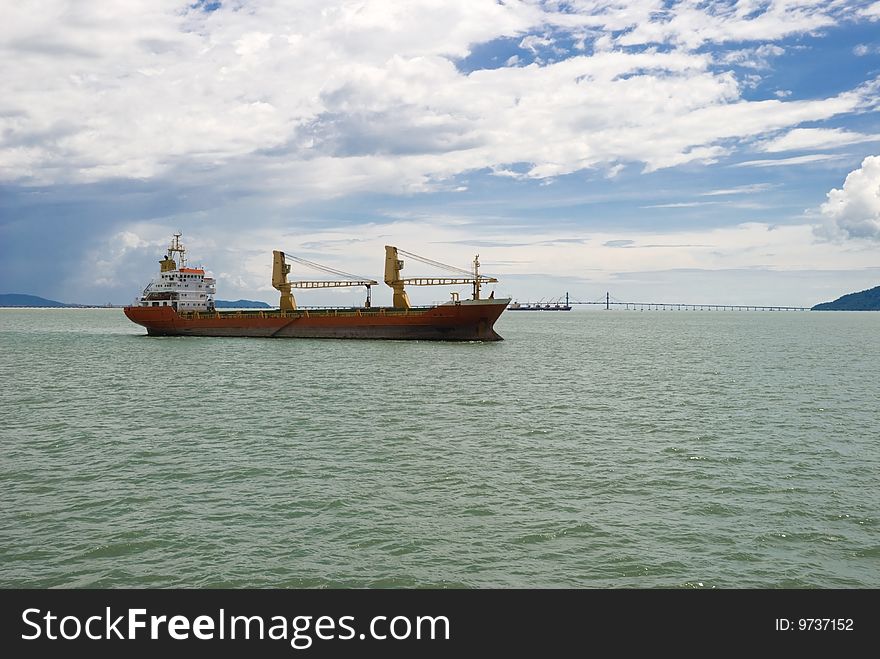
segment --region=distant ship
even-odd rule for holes
[[[372,307],[370,288],[378,282],[314,263],[279,251],[274,251],[272,284],[280,293],[279,308],[271,310],[218,310],[214,303],[216,280],[202,268],[187,267],[185,248],[177,232],[160,264],[160,271],[133,304],[124,308],[125,315],[134,322],[145,327],[150,336],[216,336],[241,337],[388,339],[467,341],[498,341],[503,339],[494,329],[495,322],[508,305],[510,298],[494,299],[494,291],[488,299],[481,299],[481,286],[498,280],[479,273],[479,256],[475,257],[472,272],[433,261],[386,245],[385,283],[393,289],[392,307]],[[361,307],[307,309],[298,308],[291,290],[295,288],[325,288],[364,285],[367,294],[366,303]],[[423,307],[411,306],[405,285],[453,285],[470,283],[473,287],[473,299],[460,300],[456,291],[449,302]],[[400,278],[404,263],[401,254],[418,261],[451,270],[460,276]],[[340,277],[332,280],[287,281],[291,267],[288,260]]]
[[[565,304],[561,304],[560,302],[550,303],[545,303],[539,302],[535,303],[527,302],[526,303],[512,302],[508,308],[511,311],[570,311],[572,307],[569,303],[569,294],[566,292]]]

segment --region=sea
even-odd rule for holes
[[[505,312],[495,327],[506,340],[498,343],[230,338],[152,338],[116,309],[0,309],[0,588],[126,588],[557,588],[588,589],[878,588],[880,576],[880,312],[635,311]]]

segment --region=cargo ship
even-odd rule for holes
[[[510,298],[481,298],[481,286],[498,280],[479,273],[479,255],[474,259],[472,271],[453,267],[389,246],[385,246],[385,282],[393,291],[391,307],[374,307],[371,303],[371,288],[377,281],[343,272],[277,250],[273,252],[272,286],[280,292],[279,308],[270,310],[218,310],[214,303],[216,280],[202,268],[188,267],[180,233],[175,233],[160,266],[160,271],[133,304],[124,308],[125,315],[133,322],[144,326],[150,336],[214,336],[237,337],[379,339],[404,340],[493,341],[504,340],[494,329],[494,324],[510,302]],[[298,308],[292,289],[332,288],[345,286],[365,286],[367,302],[359,307]],[[411,305],[405,286],[455,285],[470,284],[473,288],[473,298],[462,300],[456,291],[448,302],[423,307]],[[404,264],[400,255],[453,271],[457,277],[400,277]],[[340,278],[331,279],[289,281],[290,266],[289,260]]]

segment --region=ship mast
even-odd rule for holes
[[[366,297],[365,308],[371,308],[371,285],[377,285],[377,281],[306,260],[300,257],[275,250],[273,254],[273,272],[272,285],[281,293],[279,309],[283,311],[294,310],[298,307],[290,289],[333,288],[355,286],[366,286]],[[292,267],[287,263],[288,259],[318,271],[345,278],[341,279],[289,281],[288,276]]]
[[[473,287],[473,300],[479,300],[480,298],[481,281],[479,273],[479,269],[480,265],[479,260],[479,254],[476,254],[473,263],[473,272],[474,276]]]
[[[481,283],[498,283],[496,278],[479,274],[479,255],[474,256],[473,271],[460,268],[446,264],[402,250],[394,246],[386,246],[385,283],[393,289],[393,306],[399,308],[410,308],[409,298],[404,288],[407,285],[425,286],[432,285],[450,285],[473,284],[473,300],[480,300]],[[398,255],[404,255],[419,262],[460,275],[468,275],[464,277],[460,276],[452,277],[421,277],[403,278],[399,275],[404,263]]]
[[[167,250],[166,256],[160,261],[160,270],[162,273],[178,269],[178,262],[175,258],[175,254],[178,254],[179,264],[181,268],[186,266],[185,246],[180,242],[181,232],[173,233],[173,238]]]

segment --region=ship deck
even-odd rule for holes
[[[272,318],[289,319],[319,317],[372,317],[395,316],[418,316],[438,307],[434,306],[420,306],[407,309],[391,307],[327,307],[315,308],[303,307],[293,310],[283,311],[279,309],[256,309],[201,311],[183,312],[177,310],[177,315],[183,320],[195,320],[217,318],[259,318],[263,319]]]

